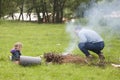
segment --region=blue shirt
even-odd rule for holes
[[[12,60],[15,61],[20,60],[20,58],[21,52],[18,50],[12,49],[14,50],[9,51],[12,53]]]
[[[93,43],[99,42],[103,41],[102,37],[97,33],[95,31],[88,29],[82,29],[78,32],[78,36],[80,40],[80,43],[92,42]]]

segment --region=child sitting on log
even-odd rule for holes
[[[16,63],[17,64],[21,63],[20,62],[21,51],[22,47],[22,43],[20,42],[16,42],[14,45],[13,49],[10,51],[12,55],[12,61]]]

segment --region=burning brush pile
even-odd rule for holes
[[[44,56],[45,60],[47,63],[50,62],[59,64],[66,63],[75,63],[79,64],[82,63],[86,63],[84,58],[83,58],[78,55],[71,55],[73,54],[64,55],[53,53],[45,53]]]

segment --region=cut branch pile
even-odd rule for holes
[[[82,63],[86,63],[84,58],[83,58],[78,55],[74,55],[68,54],[70,55],[64,55],[53,53],[45,53],[44,56],[46,62],[50,62],[59,64],[66,63],[75,63],[79,64]]]

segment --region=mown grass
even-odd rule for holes
[[[104,32],[103,37],[105,41],[106,46],[104,50],[103,51],[106,57],[106,61],[110,63],[107,64],[103,67],[96,66],[94,65],[68,64],[61,64],[63,65],[53,64],[47,65],[44,63],[40,64],[42,65],[29,66],[23,67],[25,66],[16,65],[9,60],[10,51],[13,46],[14,43],[18,41],[22,42],[23,44],[22,54],[24,55],[31,56],[39,56],[45,53],[46,52],[55,52],[60,53],[64,52],[65,48],[67,47],[69,42],[69,38],[65,31],[65,24],[38,24],[34,23],[16,22],[0,21],[0,80],[119,80],[120,78],[120,70],[111,66],[111,62],[114,63],[120,63],[119,58],[120,60],[120,37],[119,35],[115,35],[107,39]],[[82,56],[85,56],[79,51],[78,47],[77,49],[75,49],[73,53],[78,54]]]

